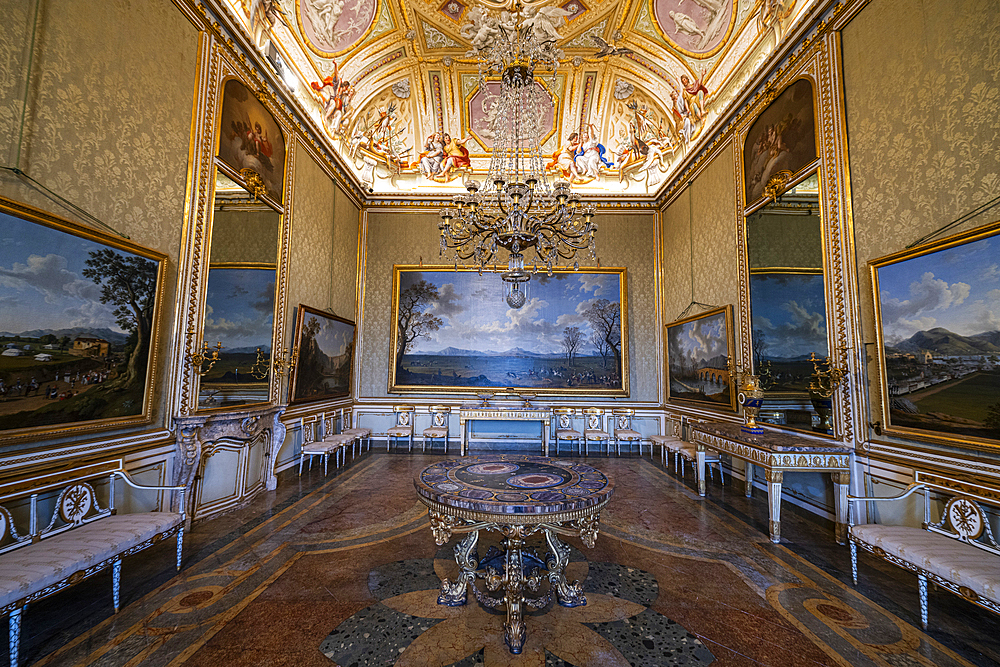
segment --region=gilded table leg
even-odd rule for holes
[[[696,443],[696,453],[697,467],[696,465],[697,480],[699,496],[706,496],[706,484],[705,475],[706,477],[705,462],[706,454],[705,449],[705,445],[701,443]]]
[[[850,472],[834,472],[830,475],[835,486],[835,509],[836,521],[835,530],[836,540],[838,544],[845,544],[847,540],[848,520],[849,505],[847,500],[849,488],[850,476]]]
[[[780,518],[781,488],[783,480],[783,472],[779,471],[765,470],[765,476],[768,486],[769,516],[769,525],[770,541],[774,543],[780,543]]]
[[[549,455],[549,440],[550,434],[549,423],[547,420],[543,422],[543,455],[548,458]]]
[[[460,455],[464,457],[467,453],[468,425],[468,422],[464,421],[460,421],[461,438],[460,439]]]
[[[512,654],[521,654],[525,640],[526,632],[523,617],[524,595],[525,582],[523,573],[522,552],[524,543],[523,534],[524,526],[511,526],[504,531],[507,537],[506,544],[504,583],[504,600],[507,611],[507,620],[504,627],[504,639]]]
[[[746,460],[745,465],[745,494],[748,498],[752,496],[753,483],[754,477],[754,467],[752,463]]]
[[[442,581],[438,601],[438,605],[459,606],[466,604],[468,583],[474,584],[478,562],[472,555],[478,540],[478,529],[469,533],[455,548],[456,561],[460,569],[460,574],[454,583],[450,582],[447,578]]]
[[[544,532],[550,551],[546,558],[546,564],[550,585],[556,593],[559,604],[566,607],[586,606],[587,601],[582,589],[582,584],[578,581],[574,581],[571,585],[567,580],[564,573],[565,568],[569,562],[570,548],[559,540],[555,532],[545,527]]]

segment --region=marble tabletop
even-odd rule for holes
[[[591,466],[566,460],[519,454],[484,454],[437,462],[425,468],[413,482],[420,497],[445,506],[483,513],[503,515],[536,515],[574,512],[605,503],[613,493],[613,483],[604,473]]]
[[[717,422],[702,422],[692,424],[693,429],[774,452],[833,453],[849,453],[850,449],[837,441],[816,438],[784,431],[767,429],[763,434],[749,434],[741,431],[741,424]]]

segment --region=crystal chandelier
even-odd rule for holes
[[[553,268],[571,260],[578,270],[577,251],[587,251],[591,260],[597,261],[593,205],[585,205],[565,180],[550,185],[540,149],[544,120],[553,107],[553,99],[537,78],[549,74],[551,89],[562,52],[555,48],[557,33],[543,10],[524,16],[518,3],[513,13],[503,11],[498,18],[485,15],[474,41],[479,68],[479,90],[487,91],[499,81],[499,91],[487,116],[494,139],[489,172],[483,190],[475,180],[466,181],[467,194],[455,195],[453,206],[440,210],[441,256],[449,249],[457,271],[459,263],[476,266],[480,270],[500,270],[500,249],[508,251],[507,270],[501,273],[507,305],[515,309],[525,305],[531,273],[544,269],[551,277]],[[531,269],[526,268],[525,252],[532,251]]]

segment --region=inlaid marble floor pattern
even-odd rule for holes
[[[588,605],[571,609],[552,605],[526,616],[528,641],[521,656],[510,655],[502,641],[503,614],[483,608],[471,595],[465,607],[437,606],[437,582],[457,572],[450,545],[436,547],[423,506],[416,501],[413,475],[440,456],[374,452],[325,477],[319,469],[298,478],[293,469],[279,475],[279,488],[236,512],[196,524],[187,537],[182,571],[173,570],[172,543],[164,543],[123,562],[122,611],[112,614],[109,575],[100,575],[27,610],[22,637],[22,665],[335,667],[378,665],[459,666],[794,665],[1000,665],[1000,620],[943,591],[931,590],[930,631],[920,631],[915,577],[862,554],[860,586],[851,586],[848,549],[834,543],[832,525],[784,504],[781,545],[767,542],[765,497],[744,498],[742,481],[713,482],[708,498],[698,499],[690,475],[684,481],[648,459],[591,457],[586,460],[613,477],[617,491],[603,514],[595,549],[569,538],[574,553],[566,575],[584,582]]]

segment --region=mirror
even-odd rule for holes
[[[744,218],[748,259],[753,373],[757,374],[766,396],[757,421],[833,436],[832,402],[817,381],[817,367],[812,358],[824,362],[829,357],[822,216],[819,203],[820,175],[817,169],[779,196]],[[820,372],[826,367],[820,362]]]
[[[209,359],[202,364],[198,396],[198,409],[231,408],[235,406],[268,402],[272,363],[272,342],[274,326],[275,292],[281,215],[264,198],[253,195],[221,170],[217,169],[202,339],[207,346]],[[218,351],[218,360],[211,359],[213,351]]]

